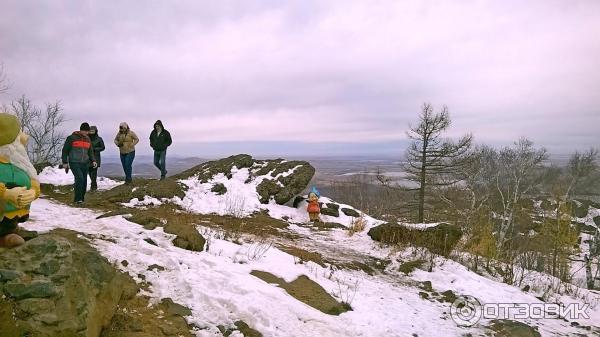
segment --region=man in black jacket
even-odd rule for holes
[[[164,129],[163,123],[159,120],[154,124],[154,128],[150,135],[150,144],[154,151],[154,165],[160,170],[161,174],[161,180],[165,179],[167,173],[166,166],[166,153],[167,149],[172,143],[172,139],[170,133]]]
[[[62,158],[63,168],[72,170],[75,179],[74,190],[75,194],[74,201],[78,205],[83,203],[87,187],[87,177],[90,164],[94,169],[97,165],[91,141],[88,135],[90,128],[89,123],[82,123],[80,127],[80,131],[73,132],[66,140],[62,150]]]
[[[97,165],[96,167],[90,166],[89,170],[89,174],[91,181],[91,188],[90,186],[91,191],[97,191],[97,175],[98,169],[101,165],[101,152],[105,150],[105,145],[103,139],[98,134],[98,130],[96,126],[91,126],[90,129],[89,135],[94,153]]]

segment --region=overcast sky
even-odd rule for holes
[[[171,151],[182,155],[211,156],[243,152],[286,155],[381,154],[401,154],[408,123],[415,121],[424,100],[438,106],[448,105],[453,122],[450,137],[471,131],[479,143],[507,144],[524,135],[555,153],[600,146],[600,0],[528,1],[399,1],[332,1],[44,1],[2,0],[0,7],[0,58],[11,84],[10,92],[0,95],[0,102],[7,103],[24,93],[38,104],[60,100],[70,121],[67,126],[70,132],[84,120],[97,125],[105,138],[112,139],[120,121],[127,121],[144,141],[137,151],[150,152],[146,141],[155,119],[161,119],[176,141]]]

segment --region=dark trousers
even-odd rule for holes
[[[167,173],[166,166],[166,149],[162,151],[154,151],[154,165],[160,170],[161,174],[161,176],[165,177]]]
[[[121,154],[120,157],[123,168],[125,175],[125,181],[127,182],[131,182],[132,180],[132,165],[135,158],[135,151],[125,154]]]
[[[17,217],[13,219],[9,219],[5,217],[0,222],[0,237],[10,234],[15,233],[16,230],[18,226],[19,220],[19,218]]]
[[[80,201],[84,202],[85,195],[87,188],[87,174],[88,176],[89,163],[78,163],[70,162],[69,166],[73,174],[75,179],[74,190],[74,201],[76,202]]]
[[[89,174],[91,182],[91,190],[97,190],[97,176],[98,168],[89,167]]]

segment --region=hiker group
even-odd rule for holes
[[[87,178],[89,174],[91,182],[90,191],[97,191],[97,173],[101,163],[101,152],[105,151],[105,142],[99,135],[97,127],[84,122],[78,131],[73,132],[65,141],[62,151],[62,166],[67,172],[71,170],[75,178],[74,191],[74,202],[81,205],[84,201],[87,188]],[[139,138],[126,122],[119,124],[119,130],[114,139],[114,143],[119,149],[121,163],[124,171],[126,184],[131,184],[133,180],[133,164],[135,157],[135,147],[139,142]],[[167,149],[172,143],[171,135],[164,127],[159,119],[154,125],[150,137],[150,145],[154,152],[154,165],[160,170],[160,179],[164,180],[167,174],[166,165],[166,155]]]

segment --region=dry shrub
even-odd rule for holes
[[[361,216],[357,218],[353,218],[350,228],[348,230],[348,235],[352,237],[355,233],[359,233],[364,231],[366,227],[367,222],[365,218]]]

